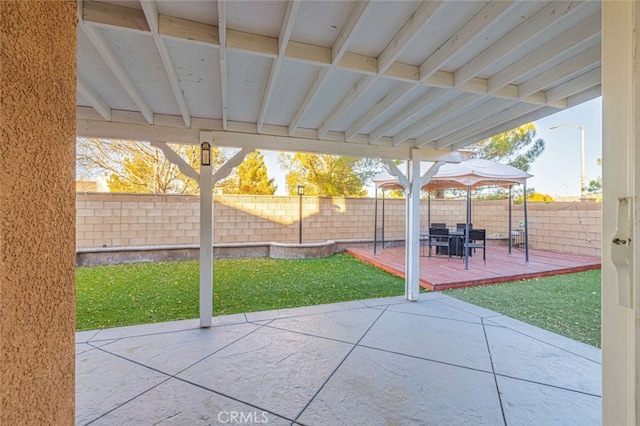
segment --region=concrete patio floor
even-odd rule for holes
[[[417,303],[397,297],[216,317],[212,329],[198,329],[198,320],[191,320],[82,332],[77,333],[76,398],[76,423],[82,425],[218,424],[329,425],[600,425],[601,383],[600,350],[438,293],[424,293]]]

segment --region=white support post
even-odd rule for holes
[[[405,298],[410,301],[417,301],[419,298],[420,287],[419,283],[420,263],[419,253],[420,247],[420,196],[422,186],[428,183],[433,175],[435,175],[444,162],[438,161],[421,177],[421,162],[417,154],[416,150],[412,149],[411,154],[411,159],[408,163],[407,172],[407,194],[406,228],[405,277]]]
[[[406,197],[407,201],[406,206],[406,232],[405,279],[405,298],[410,301],[417,301],[419,297],[419,242],[420,220],[420,192],[421,188],[420,169],[420,161],[413,159],[409,161],[407,174],[408,182]]]
[[[213,254],[213,239],[212,194],[213,187],[212,170],[212,166],[201,165],[199,182],[200,190],[200,270],[199,293],[199,305],[200,327],[210,327],[212,323],[213,308],[212,304],[213,290],[213,266],[212,262]],[[200,132],[200,143],[207,142],[213,146],[213,138],[211,132]]]

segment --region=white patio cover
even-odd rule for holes
[[[468,185],[473,189],[482,186],[496,185],[501,186],[508,186],[512,184],[525,184],[527,179],[534,176],[530,174],[511,166],[487,160],[473,158],[457,163],[448,163],[443,165],[429,183],[425,184],[422,188],[423,190],[444,189],[452,188],[465,189]],[[387,189],[402,189],[395,177],[384,171],[372,179],[377,188],[383,187]],[[428,170],[433,163],[423,162],[421,166],[421,174]]]

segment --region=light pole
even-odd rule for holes
[[[299,244],[302,244],[302,198],[304,194],[304,185],[297,185],[297,190],[299,197]]]
[[[584,180],[585,160],[585,147],[584,130],[584,126],[572,123],[562,123],[551,126],[551,129],[555,129],[561,126],[570,126],[578,128],[580,130],[581,142],[580,149],[581,147],[581,165],[580,186],[580,195],[581,199],[584,198],[584,194],[585,184]]]

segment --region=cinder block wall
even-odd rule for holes
[[[77,248],[199,244],[199,197],[182,195],[82,194],[77,195]],[[278,242],[297,243],[299,233],[299,197],[277,196],[223,196],[214,198],[214,243]],[[600,254],[600,230],[601,212],[599,203],[559,203],[547,204],[529,203],[530,244],[532,248],[596,256]],[[307,243],[351,239],[372,239],[374,226],[374,199],[332,197],[302,197],[303,241]],[[502,201],[473,201],[472,221],[475,228],[487,229],[487,235],[508,235],[508,202]],[[431,222],[443,222],[451,226],[466,221],[466,202],[462,200],[431,200]],[[405,230],[405,199],[385,199],[385,238],[390,239],[403,239]],[[524,217],[522,205],[515,205],[512,211],[513,229],[519,229]],[[428,216],[427,201],[423,199],[421,213],[422,228],[427,230]],[[379,199],[377,225],[381,227],[382,203]]]

